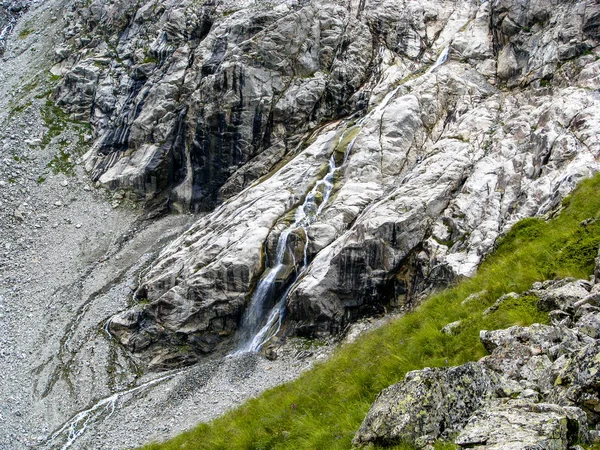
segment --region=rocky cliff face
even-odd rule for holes
[[[141,304],[113,319],[110,329],[126,346],[157,366],[186,363],[231,342],[249,307],[255,287],[272,272],[280,236],[284,232],[285,270],[277,268],[276,286],[262,307],[265,317],[279,314],[279,331],[313,337],[338,332],[359,316],[383,311],[389,305],[402,305],[460,276],[470,275],[501,233],[520,218],[551,212],[580,179],[599,169],[600,67],[598,51],[600,8],[595,1],[562,2],[547,0],[518,3],[506,1],[363,1],[152,1],[116,2],[96,0],[89,5],[74,3],[64,46],[57,48],[54,72],[64,77],[55,94],[58,104],[78,118],[92,121],[98,138],[86,161],[94,180],[158,208],[204,210],[208,213],[160,255],[144,278],[137,296]],[[302,223],[292,219],[310,194],[317,214]],[[334,161],[332,192],[312,192]]]

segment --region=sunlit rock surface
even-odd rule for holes
[[[322,178],[332,154],[340,165],[332,194],[316,221],[291,241],[290,255],[298,256],[306,247],[310,266],[282,282],[281,295],[286,294],[285,319],[279,332],[315,336],[338,333],[359,316],[383,312],[388,305],[405,305],[458,277],[471,275],[499,236],[518,219],[553,211],[579,180],[599,170],[600,64],[597,51],[599,6],[595,1],[562,2],[541,0],[524,4],[505,1],[339,1],[233,2],[159,1],[111,2],[98,0],[73,10],[65,46],[57,50],[55,72],[65,77],[55,96],[61,106],[82,120],[92,120],[98,137],[86,160],[93,178],[106,186],[128,190],[130,198],[145,200],[151,209],[205,210],[208,214],[163,252],[143,280],[143,305],[114,318],[112,330],[128,348],[158,365],[194,361],[197,356],[231,344],[258,281],[269,266],[277,238],[314,184]]]

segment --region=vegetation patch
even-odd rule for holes
[[[54,175],[61,173],[70,176],[74,176],[75,174],[74,169],[75,165],[73,161],[70,154],[62,147],[57,154],[52,158],[48,165],[48,166],[52,171]]]
[[[31,28],[24,28],[19,32],[18,37],[20,40],[24,40],[25,39],[33,33],[34,33],[35,30]]]
[[[600,175],[582,183],[576,191],[564,204],[564,210],[548,223],[538,219],[527,219],[518,223],[499,243],[494,253],[485,260],[475,276],[431,297],[412,312],[379,329],[372,331],[351,344],[339,348],[329,360],[316,366],[294,382],[272,389],[211,423],[204,424],[167,442],[147,445],[145,450],[197,449],[350,449],[353,437],[378,393],[383,389],[401,380],[408,371],[431,367],[455,366],[484,357],[486,353],[479,340],[479,331],[505,328],[517,324],[525,326],[535,322],[546,322],[548,317],[535,308],[535,297],[526,296],[503,302],[496,311],[484,316],[482,312],[504,293],[525,291],[536,281],[569,276],[585,278],[592,274],[600,232],[597,223],[600,218]],[[445,334],[440,331],[446,324],[459,320],[462,324],[455,334]],[[452,443],[439,443],[434,448],[441,450],[456,448]],[[406,443],[394,448],[407,450],[414,448]]]
[[[52,140],[54,138],[61,134],[65,129],[69,120],[68,115],[57,106],[55,104],[51,99],[47,99],[45,105],[40,110],[41,115],[45,125],[48,130],[42,140],[42,147],[45,148]]]
[[[40,110],[41,115],[47,129],[47,131],[42,140],[41,147],[44,148],[55,138],[62,134],[65,130],[70,129],[76,134],[77,138],[72,144],[67,140],[62,140],[59,144],[59,152],[53,157],[48,166],[54,174],[63,173],[67,175],[74,175],[74,166],[73,157],[80,155],[86,150],[86,134],[91,131],[91,126],[87,123],[75,121],[51,100],[47,99],[45,104]]]
[[[20,113],[24,111],[32,105],[32,101],[30,101],[25,102],[25,103],[13,106],[10,110],[9,113],[9,118],[11,118]]]

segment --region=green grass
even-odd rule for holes
[[[499,243],[495,252],[483,262],[477,274],[455,286],[431,297],[414,311],[384,327],[369,333],[354,343],[338,349],[330,360],[317,366],[294,382],[272,389],[208,424],[204,424],[165,443],[146,445],[145,450],[201,449],[349,449],[353,437],[378,393],[384,388],[402,379],[408,371],[428,367],[453,366],[481,358],[486,353],[478,338],[480,330],[505,328],[514,324],[527,325],[536,322],[546,322],[548,317],[536,310],[536,298],[527,296],[505,302],[493,313],[483,317],[482,312],[504,293],[525,291],[536,281],[565,276],[586,277],[592,273],[600,236],[600,220],[582,225],[583,220],[600,218],[600,175],[583,182],[572,196],[564,203],[565,209],[553,220],[546,222],[536,219],[527,219],[517,224]],[[440,333],[443,325],[461,319],[462,324],[453,336]],[[450,443],[437,443],[438,450],[456,448]],[[464,303],[469,294],[487,291],[473,300]],[[396,449],[411,449],[411,445],[401,444]]]
[[[19,32],[18,37],[20,40],[24,40],[25,39],[35,31],[36,30],[34,30],[30,28],[25,28]]]

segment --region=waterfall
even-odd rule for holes
[[[239,334],[241,343],[236,353],[253,352],[259,351],[266,342],[280,331],[285,314],[285,300],[292,287],[304,272],[309,264],[308,257],[309,236],[306,228],[316,222],[329,200],[333,190],[335,174],[345,163],[355,140],[352,140],[346,147],[342,165],[336,168],[336,162],[333,153],[329,160],[329,169],[325,176],[319,180],[308,194],[301,206],[296,209],[293,222],[281,233],[278,240],[275,258],[272,266],[265,270],[255,290],[243,319]],[[295,231],[303,230],[305,238],[303,258],[299,270],[293,254],[289,247],[289,238]],[[295,272],[293,279],[280,295],[277,295],[281,288],[277,283],[278,276],[283,274],[293,266]],[[344,132],[338,142],[338,146],[343,142],[346,132]],[[292,264],[286,264],[286,256],[292,260]],[[277,294],[276,302],[272,301]]]
[[[436,61],[426,73],[430,73],[447,61],[449,54],[450,50],[450,46],[448,44],[442,51],[438,57]]]
[[[254,292],[240,328],[239,339],[240,345],[236,353],[252,352],[259,351],[267,341],[279,332],[285,315],[285,304],[286,298],[292,287],[305,271],[308,265],[308,249],[309,241],[307,228],[315,222],[327,204],[332,192],[335,173],[341,167],[337,167],[333,154],[329,162],[329,169],[326,175],[320,180],[316,184],[306,197],[302,205],[296,210],[293,221],[279,236],[275,258],[273,264],[265,270]],[[303,230],[305,238],[303,261],[298,269],[288,242],[291,235],[298,230]],[[383,100],[375,107],[372,113],[377,114],[383,110],[400,89],[400,84],[385,96]],[[439,55],[436,61],[426,73],[430,73],[447,61],[450,51],[450,46],[446,46]],[[281,279],[292,266],[295,274],[288,286],[282,292]],[[342,167],[346,162],[355,140],[353,140],[346,146]],[[338,142],[339,146],[347,132],[344,132]],[[365,118],[358,122],[359,127]],[[286,256],[289,261],[286,265]]]

